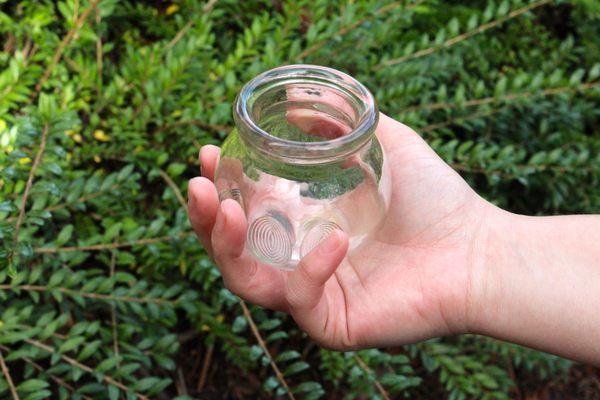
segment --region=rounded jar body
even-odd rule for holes
[[[357,251],[382,221],[387,208],[388,186],[386,168],[381,147],[374,133],[378,118],[378,112],[372,96],[358,81],[338,71],[323,67],[306,65],[292,65],[267,71],[246,84],[236,99],[234,114],[236,126],[223,144],[215,181],[220,200],[232,198],[240,204],[248,219],[246,247],[259,261],[277,267],[292,268],[335,229],[343,230],[349,237],[349,252]]]

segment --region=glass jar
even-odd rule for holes
[[[224,142],[215,181],[220,200],[231,198],[239,202],[248,219],[246,246],[257,259],[267,264],[282,268],[294,268],[298,262],[334,229],[341,229],[349,235],[349,252],[356,251],[381,222],[387,208],[387,183],[382,149],[374,133],[378,120],[378,110],[372,95],[361,83],[344,73],[325,67],[310,65],[291,65],[273,69],[258,75],[244,86],[235,101],[234,118],[236,127]]]

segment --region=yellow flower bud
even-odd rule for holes
[[[179,6],[176,4],[171,4],[166,10],[166,15],[170,15],[178,11],[179,10]]]
[[[94,130],[93,137],[97,140],[102,142],[106,142],[110,140],[109,136],[105,134],[106,133],[102,130],[96,130],[95,132]]]

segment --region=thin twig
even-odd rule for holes
[[[357,353],[355,353],[355,357],[360,367],[368,374],[372,376],[375,385],[377,389],[385,400],[390,400],[390,398],[387,392],[383,387],[379,381],[377,379],[376,375],[362,359]]]
[[[176,184],[164,170],[160,169],[158,171],[160,176],[164,179],[167,184],[173,191],[180,204],[187,213],[187,205],[181,193],[181,192]]]
[[[166,47],[167,51],[170,51],[181,39],[194,24],[196,22],[193,20],[189,20],[184,26],[167,45]]]
[[[108,295],[90,292],[82,292],[62,287],[50,288],[45,286],[35,285],[18,285],[14,286],[9,284],[0,284],[0,290],[20,290],[42,292],[58,291],[71,296],[77,296],[99,300],[110,301],[116,301],[136,303],[170,304],[174,305],[178,303],[175,301],[157,298],[145,298],[125,296],[118,296]]]
[[[22,357],[21,359],[29,364],[34,368],[40,372],[48,374],[49,377],[59,385],[64,387],[70,391],[75,393],[76,389],[72,385],[60,378],[52,374],[48,373],[46,368],[43,367],[31,359],[27,357]],[[11,350],[7,347],[0,344],[0,349],[8,352]],[[92,398],[86,395],[82,395],[85,400],[93,400]]]
[[[222,131],[228,131],[232,129],[232,126],[224,125],[213,124],[209,124],[199,120],[180,120],[171,124],[167,124],[156,128],[152,131],[152,135],[158,133],[182,126],[191,125],[199,127],[204,129],[213,131],[217,132]]]
[[[452,103],[442,102],[424,104],[408,107],[399,112],[411,112],[423,110],[451,109],[455,108],[479,106],[504,101],[509,101],[522,98],[528,98],[534,96],[548,96],[562,93],[582,91],[591,89],[596,87],[600,87],[600,81],[596,81],[582,84],[576,87],[570,86],[551,88],[539,92],[529,91],[531,92],[514,93],[498,97],[488,97],[479,99],[475,99],[460,103]]]
[[[206,13],[212,11],[218,0],[209,0],[203,7],[202,11]]]
[[[15,227],[15,231],[13,239],[13,248],[9,255],[9,264],[10,264],[19,240],[19,234],[21,226],[24,220],[26,205],[34,179],[35,173],[41,162],[42,157],[45,150],[49,129],[49,125],[45,124],[42,130],[42,135],[40,145],[28,177],[21,203],[17,220]]]
[[[50,63],[44,72],[38,83],[36,84],[35,89],[30,99],[34,99],[41,90],[43,85],[47,80],[55,67],[60,60],[65,49],[82,27],[91,12],[96,9],[101,0],[92,0],[88,8],[84,10],[77,20],[75,24],[69,31],[60,43],[53,56]]]
[[[7,366],[4,359],[2,352],[0,352],[0,366],[4,375],[11,393],[13,400],[19,400],[19,396],[14,385],[13,381]]]
[[[38,48],[34,43],[32,48],[32,42],[30,38],[28,38],[24,47],[22,51],[23,63],[21,67],[22,70],[25,70],[28,64],[28,63],[36,52]],[[6,86],[1,95],[5,96],[17,85],[18,80]],[[18,76],[20,77],[23,75],[21,74]]]
[[[176,387],[178,396],[187,396],[188,394],[187,390],[187,386],[182,368],[178,367],[176,372],[177,374]]]
[[[167,51],[170,51],[181,39],[190,28],[195,24],[195,20],[189,20],[184,26],[167,45]],[[203,7],[202,11],[206,13],[210,12],[214,7],[217,1],[218,0],[209,0]]]
[[[247,306],[244,301],[240,298],[240,304],[243,310],[244,315],[249,324],[252,331],[259,345],[262,349],[265,354],[268,358],[271,366],[277,378],[282,385],[286,390],[288,396],[290,400],[296,400],[288,385],[283,375],[276,364],[268,349],[264,340],[261,335],[259,330],[254,322],[250,312]]]
[[[340,37],[345,35],[366,22],[390,12],[403,5],[403,2],[400,1],[391,3],[380,8],[365,18],[355,21],[349,25],[343,26],[337,31],[334,37]],[[297,57],[299,59],[303,59],[313,54],[327,44],[332,38],[327,38],[316,43],[302,51]],[[406,10],[413,8],[425,0],[419,0],[414,3],[406,6]]]
[[[113,349],[116,357],[118,358],[120,354],[119,350],[119,346],[117,330],[116,308],[114,304],[111,304],[110,310],[113,341]],[[113,249],[111,253],[110,271],[110,275],[111,279],[115,274],[116,258],[116,250]],[[117,367],[120,368],[120,361],[117,361]],[[119,239],[119,236],[117,236],[117,243]]]
[[[581,172],[588,173],[592,171],[594,167],[588,166],[581,166],[567,167],[555,165],[539,165],[517,164],[511,166],[518,170],[529,170],[533,173],[548,171],[558,173]],[[464,172],[482,174],[486,175],[495,174],[503,178],[512,179],[518,176],[517,174],[505,172],[501,170],[486,169],[482,167],[472,166],[460,163],[450,163],[449,165],[456,170]]]
[[[172,236],[165,236],[152,238],[140,239],[135,241],[122,243],[123,242],[116,242],[107,244],[103,244],[84,246],[71,246],[56,248],[50,248],[42,247],[33,249],[35,253],[43,254],[65,252],[88,251],[97,251],[131,247],[162,242],[166,242],[184,238],[193,234],[190,232],[183,232],[178,235]]]
[[[73,9],[73,17],[74,21],[76,21],[78,16],[79,8],[79,0],[75,0],[74,2]]]
[[[44,208],[43,212],[44,211],[52,212],[57,210],[85,202],[100,196],[115,189],[119,188],[120,184],[114,184],[109,188],[104,190],[100,190],[90,194],[81,197],[72,202],[67,202],[58,204]],[[10,222],[16,219],[16,217],[11,217],[5,221]]]
[[[4,53],[12,53],[12,52],[14,48],[14,44],[16,43],[16,39],[14,35],[10,32],[8,32],[8,37],[5,43],[3,50]]]
[[[207,375],[210,365],[211,362],[214,349],[214,345],[210,345],[207,349],[204,359],[202,368],[197,386],[197,391],[200,392],[203,388],[205,384]]]
[[[499,107],[492,110],[488,110],[480,112],[472,113],[468,114],[468,115],[450,118],[445,121],[437,123],[430,124],[422,128],[420,131],[424,133],[436,130],[453,124],[483,117],[488,117],[497,113],[504,109],[506,107]]]
[[[149,400],[146,396],[136,392],[109,376],[105,374],[102,375],[102,380],[109,384],[117,387],[127,393],[132,393],[140,399],[145,400]],[[70,357],[63,354],[59,354],[60,358],[72,365],[82,370],[91,374],[94,374],[94,369]],[[56,350],[50,346],[33,339],[24,339],[25,342],[30,344],[36,347],[44,350],[52,354],[57,354]]]
[[[50,212],[67,207],[71,205],[82,203],[100,196],[106,193],[114,190],[118,188],[121,184],[115,184],[105,190],[100,190],[96,192],[83,196],[77,199],[73,202],[67,202],[48,207],[45,210]]]
[[[399,64],[406,61],[419,58],[433,53],[441,49],[448,48],[458,43],[468,39],[478,34],[498,26],[507,21],[538,7],[542,6],[550,2],[550,0],[541,0],[518,9],[511,12],[507,15],[496,20],[491,21],[472,30],[447,40],[440,45],[433,46],[398,58],[387,60],[377,65],[372,69],[377,70],[387,67]]]
[[[96,9],[96,14],[95,21],[98,28],[96,46],[97,75],[98,82],[97,83],[97,96],[100,97],[102,88],[103,80],[102,76],[103,72],[103,47],[100,30],[101,14],[99,9]]]

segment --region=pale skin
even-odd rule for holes
[[[594,364],[600,364],[600,216],[528,217],[505,212],[483,199],[410,128],[382,114],[376,132],[382,145],[390,171],[392,186],[390,206],[384,223],[360,252],[347,257],[348,239],[342,231],[335,231],[302,260],[295,271],[279,270],[255,261],[245,248],[247,220],[239,204],[231,199],[219,203],[213,180],[219,157],[219,147],[205,145],[200,152],[202,177],[191,179],[188,191],[190,221],[200,240],[219,267],[227,288],[242,298],[264,307],[288,312],[302,329],[323,347],[341,350],[400,345],[451,334],[468,333],[482,334],[536,348],[573,359]]]

